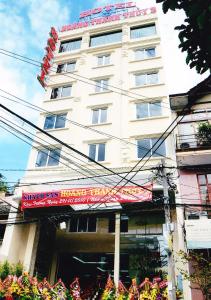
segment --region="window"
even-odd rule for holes
[[[85,216],[81,216],[77,218],[73,218],[70,220],[69,231],[72,232],[96,232],[97,218],[94,216],[89,217]]]
[[[100,143],[98,144],[89,144],[89,157],[93,159],[93,160],[100,161],[104,161],[105,159],[105,143]]]
[[[45,122],[44,125],[44,129],[50,129],[65,128],[66,118],[67,114],[60,114],[56,115],[50,115],[46,116]]]
[[[71,72],[75,71],[76,62],[74,61],[75,62],[71,62],[58,65],[57,69],[57,73]]]
[[[141,38],[143,37],[147,37],[153,35],[157,34],[156,33],[156,29],[155,24],[150,24],[152,25],[143,26],[132,28],[131,29],[131,39]]]
[[[159,144],[164,140],[162,139],[160,139],[158,143],[153,149],[151,149],[155,144],[158,140],[158,138],[149,138],[145,139],[137,140],[137,152],[138,158],[142,158],[143,156],[148,157],[152,155],[154,157],[161,156],[165,156],[166,154],[165,146],[165,142],[162,143],[156,151],[155,150]],[[146,154],[149,150],[149,152],[146,156]]]
[[[101,45],[108,44],[116,42],[121,42],[122,38],[122,32],[120,31],[116,32],[112,32],[98,35],[94,36],[91,36],[90,41],[90,47],[97,46]]]
[[[135,58],[136,60],[140,60],[150,58],[155,57],[155,48],[148,48],[146,49],[139,49],[135,50]]]
[[[199,189],[201,197],[202,203],[207,204],[205,203],[211,202],[211,174],[205,174],[201,175],[198,175],[198,179]]]
[[[72,86],[62,86],[64,87],[60,87],[54,88],[52,89],[51,98],[52,99],[60,98],[65,97],[71,96],[71,94]]]
[[[136,118],[138,119],[162,115],[161,101],[156,101],[155,102],[149,103],[137,103],[136,106]]]
[[[95,91],[96,93],[103,92],[109,90],[107,89],[108,83],[108,79],[102,79],[95,81],[96,82]]]
[[[100,108],[96,109],[93,109],[92,112],[92,124],[96,124],[105,123],[107,120],[107,108]]]
[[[50,150],[46,149],[45,149],[38,151],[38,153],[36,163],[37,168],[38,167],[51,166],[55,166],[59,164],[60,156],[61,149],[54,149]]]
[[[154,84],[158,83],[158,73],[156,72],[152,72],[150,73],[140,74],[136,74],[135,77],[135,85],[138,86],[142,86],[147,85]]]
[[[98,61],[98,66],[102,66],[110,64],[110,55],[109,54],[107,55],[102,55],[97,57]]]
[[[68,41],[61,42],[61,43],[60,47],[59,52],[64,52],[76,50],[81,48],[81,43],[82,39],[80,39],[82,38]]]
[[[120,232],[128,232],[128,220],[129,220],[128,216],[124,215],[121,215],[120,222]],[[113,214],[109,219],[109,223],[108,232],[111,233],[115,232],[115,217]]]

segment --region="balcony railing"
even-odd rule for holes
[[[206,140],[202,141],[202,140],[198,138],[197,134],[191,134],[189,135],[179,135],[177,136],[177,140],[176,149],[182,151],[194,149],[207,149],[211,148],[211,140]]]

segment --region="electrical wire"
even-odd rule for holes
[[[42,66],[42,62],[32,59],[22,55],[17,54],[17,53],[6,50],[2,48],[0,48],[0,54],[11,57],[18,60],[31,64],[40,68]],[[143,97],[144,98],[149,100],[150,98],[144,95],[139,94],[137,93],[122,89],[113,85],[108,84],[104,84],[105,86],[115,88],[113,89],[119,90],[122,92],[121,93],[116,91],[110,90],[112,89],[106,89],[109,91],[122,95],[126,96],[133,99],[137,100],[137,97]],[[96,86],[96,82],[93,80],[84,76],[70,72],[65,72],[67,73],[56,73],[59,75],[71,78],[75,80],[75,79],[84,83],[94,86]],[[156,104],[154,105],[162,106],[170,110],[171,110],[168,102],[164,102],[169,106],[158,105],[160,104]],[[52,70],[56,71],[58,69],[54,67],[51,67],[51,71]],[[78,79],[81,78],[82,78],[89,81],[94,82],[92,83],[88,82],[81,79]],[[136,96],[136,97],[130,96],[128,96],[128,94],[132,94]],[[73,76],[77,76],[80,78],[76,78]],[[8,53],[12,54],[13,55],[5,54]],[[147,101],[142,101],[145,102]]]
[[[115,139],[120,141],[126,144],[135,146],[138,149],[148,150],[148,149],[135,143],[128,141],[124,139],[110,134],[96,129],[86,125],[79,123],[68,118],[61,117],[61,119],[63,119],[69,123],[70,123],[76,126],[81,127],[84,129],[92,131],[96,133],[110,138],[111,139]],[[12,101],[21,105],[23,105],[29,108],[39,112],[44,112],[53,116],[57,116],[57,113],[53,113],[42,108],[16,96],[11,94],[4,90],[0,88],[0,92],[1,91],[19,100],[17,101],[8,97],[1,95],[0,96],[1,97],[10,101]],[[155,153],[159,155],[160,156],[165,157],[165,156],[158,152]],[[19,102],[20,100],[21,102],[29,104],[30,105],[25,105]],[[173,160],[171,157],[170,159],[176,162],[176,160]]]
[[[127,192],[128,194],[132,196],[138,200],[140,199],[138,197],[134,195],[129,192]],[[106,183],[102,183],[98,181],[97,182],[94,178],[93,180],[94,180],[99,184],[103,184],[101,185],[106,186],[105,184]],[[141,188],[146,189],[146,190],[151,192],[151,190],[143,186],[142,185]],[[139,184],[135,183],[136,185],[140,186]],[[12,127],[8,124],[6,124],[6,125]],[[107,186],[108,187],[110,188],[110,186]],[[25,133],[24,136],[26,136]],[[110,181],[109,183],[111,183]]]

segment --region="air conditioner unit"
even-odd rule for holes
[[[190,148],[190,144],[186,142],[184,142],[180,144],[180,148],[182,149],[186,149]]]

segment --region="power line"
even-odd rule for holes
[[[42,65],[42,63],[41,62],[27,57],[22,55],[17,54],[17,53],[6,50],[2,48],[0,48],[0,50],[4,51],[5,52],[0,52],[0,54],[11,57],[18,60],[31,64],[40,68]],[[137,97],[141,97],[145,98],[150,100],[150,98],[140,94],[126,90],[120,88],[113,85],[108,84],[104,84],[105,86],[114,88],[123,92],[119,92],[108,89],[107,90],[118,94],[126,96],[133,99],[138,100]],[[94,86],[96,86],[96,82],[93,80],[84,76],[78,74],[74,74],[71,72],[68,72],[64,73],[59,73],[57,74],[63,76],[78,80],[84,83]],[[162,106],[170,110],[169,105],[169,103],[163,101],[164,104],[165,102],[168,106],[158,105],[160,104],[156,104],[154,105]],[[77,77],[82,78],[90,81],[95,83],[92,83],[85,81],[81,79],[76,78],[73,76],[79,76]],[[51,70],[57,70],[57,68],[51,67]],[[127,93],[135,95],[136,97],[130,96]],[[12,54],[13,55],[5,54],[8,53]],[[145,101],[142,99],[143,102],[147,102]],[[125,94],[121,93],[124,92]],[[71,75],[71,76],[69,75],[70,73]]]
[[[85,154],[76,149],[69,145],[52,135],[40,128],[28,120],[16,113],[11,110],[5,106],[1,104],[0,103],[0,107],[1,107],[8,112],[13,115],[25,122],[31,126],[54,140],[58,143],[62,145],[76,153],[83,157],[84,157],[107,171],[111,172],[114,175],[118,175],[121,179],[122,177],[122,176],[117,174],[111,169],[103,165],[97,161],[96,161]],[[132,183],[140,187],[143,187],[132,181],[129,181]]]
[[[153,155],[153,154],[170,135],[176,127],[181,120],[183,119],[185,115],[184,113],[186,109],[191,105],[189,104],[187,104],[183,109],[180,116],[179,114],[171,123],[167,128],[161,135],[155,143],[144,155],[132,168],[131,171],[126,174],[113,188],[113,191],[123,180],[127,180],[126,181],[122,186],[117,189],[116,193],[120,191],[128,182],[136,176],[137,172],[142,169]],[[137,167],[143,160],[143,159],[148,156],[148,157],[139,170],[135,171],[135,173],[129,179],[125,178],[133,171],[137,168]],[[105,194],[101,199],[101,200],[107,196],[109,194]],[[180,121],[178,122],[177,121],[180,117]],[[173,127],[173,125],[176,121],[176,123]],[[153,149],[156,145],[156,147],[153,151]],[[167,130],[171,129],[170,131]],[[158,142],[161,141],[160,143]],[[150,154],[149,156],[147,155]]]
[[[144,147],[124,139],[110,134],[82,124],[72,120],[68,118],[61,117],[61,119],[67,120],[70,123],[76,126],[81,127],[84,129],[89,130],[101,135],[114,139],[118,140],[126,144],[132,145],[139,149],[141,149],[148,150],[148,149]],[[53,113],[42,108],[16,96],[0,88],[0,92],[1,91],[19,100],[20,101],[16,101],[8,97],[1,95],[0,96],[1,97],[7,99],[7,100],[15,102],[21,105],[23,105],[29,108],[39,112],[44,112],[52,115],[55,116],[58,114],[54,113]],[[160,156],[164,157],[166,156],[164,156],[158,152],[155,152]],[[22,103],[18,102],[21,101],[21,102],[29,104],[29,105],[20,104]],[[173,160],[171,157],[171,160],[175,161],[177,160]]]
[[[104,183],[100,182],[95,179],[96,177],[97,176],[94,176],[90,177],[90,178],[99,184],[104,185],[102,186],[106,186],[110,188],[110,186],[109,186]],[[134,195],[129,192],[127,193],[129,194],[135,198],[139,200],[139,199],[138,197]],[[147,187],[141,187],[144,189],[150,190],[146,188]],[[104,181],[109,184],[114,182],[108,182]],[[21,187],[24,185],[20,184],[19,187]],[[32,184],[27,184],[29,185],[25,185],[25,186],[29,186]],[[84,174],[78,171],[78,173],[81,173],[82,175]],[[7,124],[7,126],[11,127],[10,126],[10,125]],[[7,130],[8,131],[11,133],[12,133],[11,131]],[[32,146],[33,147],[37,149],[36,147]],[[1,122],[5,123],[2,121],[1,121]],[[1,124],[0,127],[2,127]],[[4,129],[6,130],[5,127]],[[16,134],[15,136],[17,137]],[[74,168],[73,170],[75,170]],[[24,135],[25,137],[25,134]]]

